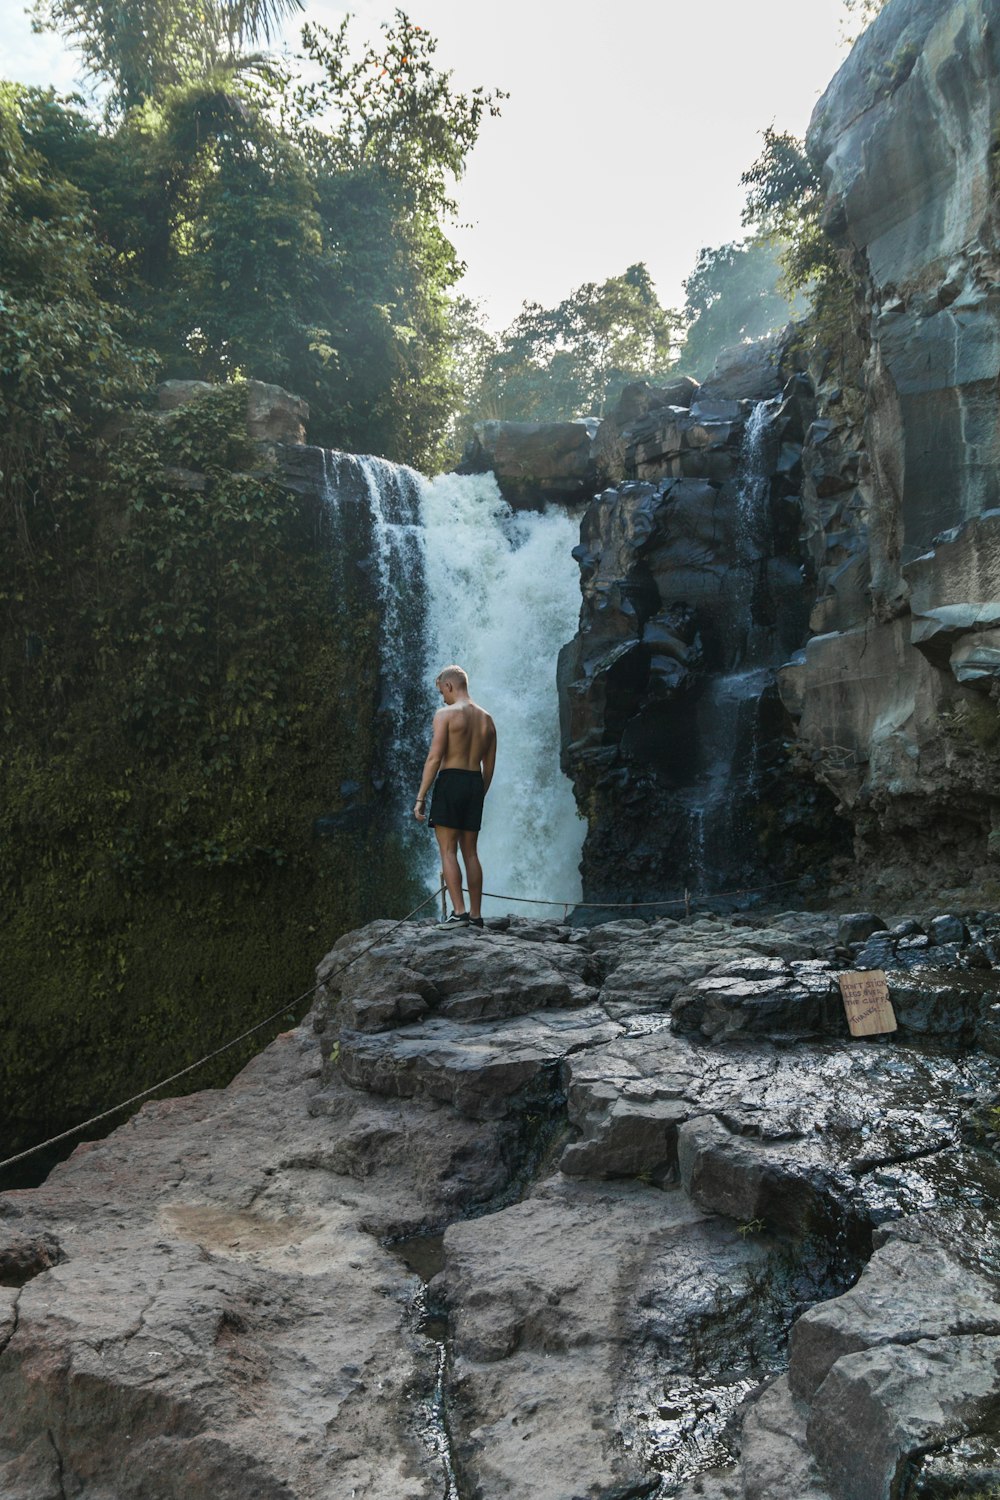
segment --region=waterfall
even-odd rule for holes
[[[687,879],[699,894],[709,891],[714,880],[729,881],[748,834],[748,813],[759,779],[759,712],[761,697],[774,680],[772,630],[758,619],[759,591],[764,584],[768,553],[770,472],[766,448],[769,422],[777,407],[773,401],[755,403],[745,425],[734,489],[734,553],[730,586],[733,628],[729,635],[729,670],[708,680],[698,701],[695,714],[699,761],[697,779],[690,798],[688,817]]]
[[[422,511],[427,587],[427,674],[430,684],[440,667],[455,661],[469,673],[471,695],[492,713],[498,729],[498,755],[494,783],[487,798],[480,846],[487,889],[506,895],[577,900],[582,893],[578,867],[584,831],[569,782],[560,771],[556,662],[559,648],[576,630],[580,603],[578,573],[571,553],[578,540],[578,521],[555,507],[543,513],[513,513],[500,495],[493,475],[462,476],[443,475],[423,485]],[[515,910],[524,915],[559,914],[562,908],[514,907],[502,901],[485,901],[484,913]]]
[[[745,426],[740,453],[740,478],[737,499],[737,529],[738,545],[741,561],[763,550],[763,544],[767,529],[767,500],[770,481],[770,475],[766,457],[765,440],[768,421],[774,414],[776,402],[763,401],[755,404]]]
[[[584,830],[569,783],[560,770],[556,664],[559,648],[576,630],[580,601],[577,571],[571,552],[578,540],[578,522],[562,510],[515,514],[502,498],[492,475],[421,477],[412,470],[372,457],[323,452],[323,488],[339,545],[362,550],[358,565],[368,573],[379,614],[381,745],[390,820],[432,887],[438,884],[438,857],[433,832],[413,821],[411,811],[430,737],[432,712],[439,703],[433,684],[440,668],[455,661],[469,673],[471,695],[491,712],[497,725],[499,746],[495,778],[487,799],[480,845],[487,889],[508,896],[553,898],[570,903],[581,897],[579,862]],[[487,899],[484,913],[561,914],[562,904],[544,908]],[[344,509],[363,513],[364,534],[347,533]]]
[[[423,581],[423,544],[420,520],[422,477],[414,471],[379,458],[322,450],[323,492],[338,545],[349,553],[363,551],[356,564],[368,574],[378,612],[380,676],[377,713],[380,729],[380,763],[375,769],[375,784],[386,783],[391,814],[406,844],[414,842],[404,816],[411,788],[418,784],[423,759],[410,726],[427,715],[428,701],[423,681],[426,602]],[[360,535],[344,526],[344,506],[361,511],[365,525]]]

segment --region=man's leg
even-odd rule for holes
[[[435,825],[435,832],[438,843],[444,880],[454,912],[460,915],[465,912],[465,908],[461,872],[458,861],[457,852],[460,835],[458,830]]]
[[[481,907],[483,884],[483,873],[477,851],[478,831],[460,830],[458,834],[469,890],[471,916],[478,919],[481,915]]]

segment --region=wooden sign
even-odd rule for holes
[[[851,1034],[856,1037],[894,1032],[898,1027],[890,1000],[885,972],[881,970],[844,973],[839,976],[839,984]]]

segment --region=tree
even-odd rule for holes
[[[706,374],[722,349],[781,328],[804,306],[800,297],[791,303],[779,287],[783,273],[780,244],[764,236],[756,236],[701,251],[696,267],[684,283],[686,297],[683,313],[688,325],[679,363],[686,369]]]
[[[743,221],[782,246],[780,255],[784,289],[790,296],[799,292],[806,300],[809,311],[803,337],[817,355],[834,359],[845,379],[851,378],[861,358],[857,315],[854,303],[854,281],[844,257],[827,234],[822,222],[823,198],[821,184],[800,140],[788,133],[778,133],[771,126],[763,132],[764,151],[740,179],[748,189]]]
[[[147,386],[152,368],[152,356],[125,338],[120,310],[108,297],[111,255],[101,241],[87,195],[59,173],[25,138],[24,125],[33,103],[31,92],[5,83],[0,86],[0,521],[11,523],[25,551],[31,552],[39,523],[49,524],[53,497],[64,491],[71,466],[116,408]]]
[[[238,47],[261,38],[269,40],[279,20],[301,7],[301,0],[35,0],[34,17],[36,29],[58,29],[80,52],[90,73],[110,83],[110,110],[123,112],[147,99],[159,97],[168,87],[236,63]]]
[[[847,40],[854,41],[876,17],[885,5],[886,0],[843,0],[844,8],[848,12],[849,20],[844,22],[850,29],[847,35]]]
[[[320,75],[305,85],[274,68],[237,78],[220,72],[169,84],[105,129],[51,97],[32,95],[21,128],[33,147],[77,186],[108,248],[105,288],[160,358],[163,375],[221,380],[243,375],[285,385],[308,398],[315,441],[430,466],[436,461],[457,400],[451,353],[448,297],[462,270],[441,225],[451,206],[450,191],[486,114],[498,111],[497,94],[456,91],[434,63],[435,39],[399,11],[381,41],[354,59],[345,25],[334,34],[306,28],[306,60]]]
[[[671,366],[680,325],[678,315],[661,307],[647,269],[641,262],[602,283],[585,283],[551,310],[529,302],[499,339],[472,400],[472,414],[523,420],[562,420],[602,412],[620,388],[636,378],[658,376]]]

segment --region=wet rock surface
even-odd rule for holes
[[[993,1110],[1000,1098],[1000,1060],[983,1045],[982,1019],[1000,999],[1000,969],[962,966],[990,941],[991,913],[830,917],[790,912],[764,918],[620,921],[589,929],[505,918],[481,932],[379,923],[345,937],[324,961],[313,1015],[262,1053],[228,1089],[148,1106],[106,1141],[81,1148],[38,1189],[0,1195],[0,1494],[19,1500],[85,1495],[174,1496],[526,1498],[640,1496],[839,1500],[937,1495],[957,1472],[989,1476],[1000,1441],[1000,1187]],[[894,1035],[850,1040],[834,981],[885,934],[896,947],[923,935],[933,961],[887,969],[901,1019]]]
[[[878,857],[877,883],[901,893],[918,887],[928,868],[942,885],[971,887],[994,876],[997,855],[997,587],[1000,570],[997,475],[1000,435],[994,391],[1000,367],[996,282],[997,208],[994,122],[1000,91],[994,0],[896,0],[866,29],[816,108],[806,143],[826,193],[825,224],[858,275],[857,300],[864,330],[859,410],[850,415],[842,390],[824,409],[806,444],[804,510],[817,583],[811,638],[781,684],[814,773],[835,792],[854,826],[859,854]]]
[[[792,728],[778,697],[775,672],[803,642],[813,599],[802,514],[803,447],[816,415],[815,390],[780,337],[748,344],[701,386],[685,391],[632,387],[598,433],[598,445],[619,451],[618,485],[598,493],[584,514],[576,556],[581,570],[582,609],[579,631],[559,656],[562,762],[588,824],[582,867],[587,898],[718,891],[759,884],[762,861],[773,883],[807,872],[822,841],[827,862],[837,843],[830,799],[813,784],[787,774],[786,745]]]

